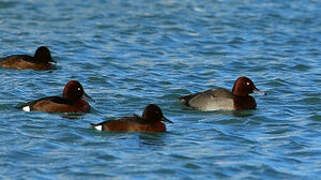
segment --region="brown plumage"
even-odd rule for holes
[[[48,70],[54,68],[53,64],[50,62],[53,62],[50,52],[48,48],[44,46],[40,46],[36,51],[34,56],[24,55],[14,55],[2,58],[0,58],[0,67],[5,68],[24,69],[43,70]]]
[[[145,108],[145,109],[141,117],[137,115],[135,115],[128,117],[124,117],[112,120],[105,121],[98,124],[91,124],[93,128],[94,128],[101,131],[108,131],[129,132],[165,132],[166,128],[165,124],[160,121],[164,121],[172,123],[173,122],[164,117],[161,110],[157,105],[151,104]]]
[[[74,112],[87,112],[90,110],[90,106],[82,97],[84,96],[93,100],[84,92],[83,88],[79,82],[74,80],[70,80],[65,86],[63,92],[63,97],[55,96],[47,97],[36,100],[22,105],[21,108],[25,111],[40,111],[52,113]]]

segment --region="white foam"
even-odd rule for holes
[[[99,131],[102,131],[102,127],[103,129],[102,125],[101,125],[94,126],[95,129]]]
[[[30,110],[30,106],[26,106],[21,109],[26,112],[30,112],[31,108]]]

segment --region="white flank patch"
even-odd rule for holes
[[[30,112],[30,106],[26,106],[21,109],[26,112]]]
[[[95,129],[99,131],[102,131],[102,125],[101,125],[94,126]]]

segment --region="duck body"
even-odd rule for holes
[[[96,129],[102,131],[109,131],[128,132],[164,132],[166,131],[166,127],[164,123],[160,122],[150,123],[144,123],[144,121],[139,116],[135,115],[134,116],[128,117],[119,118],[119,119],[105,121],[101,123],[97,124],[90,124]]]
[[[22,110],[27,112],[34,111],[39,111],[51,113],[65,113],[85,112],[89,112],[90,108],[90,107],[89,103],[85,101],[82,97],[87,97],[93,100],[84,92],[83,88],[79,82],[74,80],[70,80],[65,86],[62,97],[56,96],[45,97],[37,100],[26,103],[20,106]]]
[[[164,117],[161,110],[157,105],[151,104],[145,108],[145,109],[142,116],[135,115],[127,117],[123,117],[111,120],[108,120],[97,124],[93,124],[92,122],[91,126],[95,129],[101,131],[122,132],[166,132],[166,128],[165,124],[160,121],[164,121],[172,123],[173,122]]]
[[[85,100],[81,99],[78,100],[74,102],[68,100],[58,96],[50,96],[52,97],[47,97],[36,100],[22,105],[22,109],[27,112],[34,111],[39,111],[51,113],[60,113],[69,112],[73,113],[80,112],[89,112],[90,108],[90,106]]]
[[[1,58],[0,59],[0,67],[5,68],[10,68],[22,70],[25,69],[41,70],[45,70],[54,69],[54,65],[50,62],[53,62],[50,52],[48,48],[44,46],[42,46],[37,49],[35,54],[34,56],[24,55],[12,55],[7,57]]]
[[[257,105],[255,99],[248,94],[255,92],[259,92],[259,91],[254,84],[249,78],[245,77],[241,77],[236,80],[234,85],[232,91],[224,88],[217,88],[204,91],[185,96],[179,97],[179,101],[185,105],[202,111],[228,110],[239,110],[256,109]]]

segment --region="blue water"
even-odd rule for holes
[[[23,53],[32,54],[39,45],[47,45],[58,65],[58,70],[37,72],[29,70],[21,71],[1,68],[0,79],[0,179],[313,179],[320,178],[321,168],[321,88],[321,1],[290,1],[277,0],[273,1],[236,0],[228,1],[169,0],[159,1],[138,0],[134,1],[84,1],[78,0],[60,1],[0,1],[0,57]],[[250,77],[258,88],[267,92],[266,96],[254,95],[258,104],[257,110],[238,112],[198,112],[183,106],[177,100],[178,96],[217,87],[231,88],[235,79],[243,75]],[[18,104],[46,96],[61,95],[64,85],[73,78],[82,83],[86,92],[96,100],[90,113],[82,115],[49,114],[38,112],[25,113],[15,108]],[[148,133],[103,133],[92,130],[89,124],[136,113],[140,114],[145,106],[151,103],[159,104],[168,119],[175,122],[167,125],[168,132],[156,134]]]

